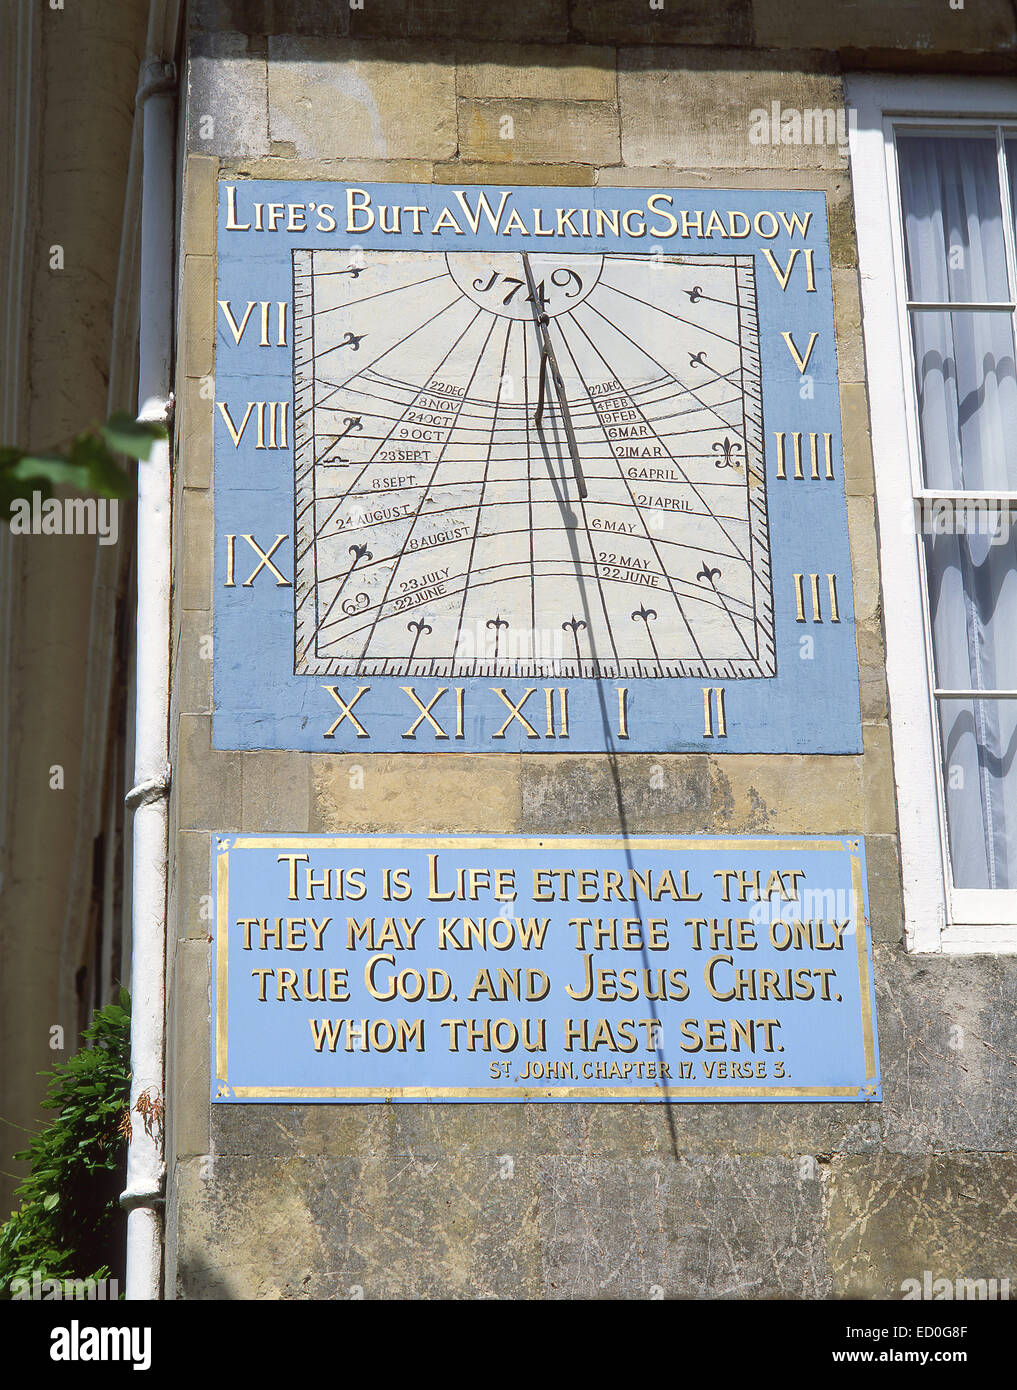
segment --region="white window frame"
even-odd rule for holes
[[[996,78],[908,77],[865,74],[845,77],[845,99],[856,115],[849,123],[849,144],[856,227],[882,581],[886,663],[893,745],[907,947],[915,952],[1017,953],[1017,891],[952,890],[933,681],[931,627],[925,598],[914,509],[922,478],[893,127],[905,124],[949,127],[952,134],[980,124],[1013,124],[1017,136],[1017,81]]]

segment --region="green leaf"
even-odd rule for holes
[[[53,1210],[57,1205],[59,1201],[59,1195],[56,1193],[51,1193],[44,1199],[43,1204],[44,1209],[48,1211]]]
[[[76,464],[56,454],[24,455],[21,459],[6,470],[7,476],[23,480],[46,479],[54,484],[69,483],[80,488],[85,481],[85,471],[80,464]]]
[[[76,437],[71,447],[71,459],[85,468],[89,488],[101,495],[120,498],[132,495],[135,489],[128,474],[118,463],[110,450],[99,436],[92,434],[83,434]]]
[[[101,432],[109,446],[114,450],[140,460],[146,460],[149,456],[153,442],[166,437],[166,430],[162,425],[136,420],[124,412],[116,412],[101,428]]]
[[[10,469],[0,472],[0,520],[8,522],[12,519],[15,503],[24,501],[30,505],[32,492],[39,492],[42,500],[47,500],[52,494],[52,487],[48,480],[39,478],[26,483],[12,477]]]

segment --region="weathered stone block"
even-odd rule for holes
[[[243,791],[242,829],[257,832],[304,833],[308,828],[310,816],[310,794],[309,755],[277,751],[248,751],[241,754]]]
[[[215,889],[211,857],[212,845],[210,833],[203,831],[178,831],[175,841],[175,855],[173,876],[175,913],[175,933],[177,937],[207,941],[213,926],[212,908],[214,903]]]
[[[896,836],[865,835],[865,846],[872,938],[874,942],[900,944],[903,939],[903,906],[901,888],[901,874]]]
[[[861,719],[863,723],[885,722],[888,716],[888,703],[885,670],[885,654],[882,627],[877,617],[870,622],[857,622],[855,628],[856,646],[859,670]]]
[[[324,1250],[320,1231],[316,1231],[300,1180],[303,1175],[300,1165],[278,1164],[254,1158],[226,1159],[194,1157],[180,1163],[175,1170],[176,1243],[174,1248],[176,1297],[212,1299],[276,1299],[288,1296],[307,1296],[307,1286],[300,1282]]]
[[[351,12],[351,32],[356,37],[398,38],[402,37],[482,39],[487,42],[537,42],[564,43],[569,33],[568,0],[518,0],[512,5],[488,6],[479,12],[475,0],[385,0],[381,4],[368,0],[362,9]]]
[[[615,52],[611,49],[576,45],[560,45],[551,50],[540,45],[494,46],[486,44],[461,44],[457,50],[457,96],[477,99],[520,98],[567,101],[585,100],[614,102],[616,98]]]
[[[453,161],[449,163],[434,165],[433,182],[437,185],[451,185],[462,187],[475,184],[557,186],[593,186],[597,181],[597,171],[594,165],[564,164],[483,164]]]
[[[211,606],[213,520],[212,497],[210,491],[185,487],[180,494],[179,535],[175,568],[181,609],[209,610]]]
[[[196,153],[207,155],[245,156],[268,153],[267,71],[264,53],[258,50],[258,41],[236,32],[193,33],[189,41],[187,72],[187,149]]]
[[[538,1171],[524,1162],[512,1164],[511,1175],[492,1158],[451,1155],[439,1164],[405,1158],[218,1158],[204,1183],[194,1162],[180,1169],[181,1230],[185,1235],[178,1252],[178,1295],[183,1297],[306,1298],[524,1298],[540,1296]]]
[[[874,507],[871,497],[849,496],[847,500],[848,530],[850,542],[855,617],[857,622],[866,623],[877,619],[880,609],[880,578]]]
[[[392,182],[426,183],[431,181],[432,165],[428,160],[406,159],[345,159],[338,156],[342,151],[337,151],[337,157],[299,158],[295,157],[224,161],[220,165],[223,177],[233,176],[252,179],[335,180],[342,182]]]
[[[223,30],[252,35],[288,34],[333,36],[346,34],[349,30],[350,8],[348,3],[337,3],[333,0],[194,0],[187,11],[194,28],[216,32]]]
[[[840,390],[841,416],[845,491],[850,495],[872,496],[874,492],[874,478],[871,447],[866,386],[862,383],[842,382]]]
[[[216,304],[215,295],[215,263],[213,257],[186,255],[184,259],[181,323],[182,349],[184,372],[189,377],[205,377],[213,372]]]
[[[178,943],[168,1002],[173,1043],[169,1111],[173,1152],[179,1156],[208,1153],[209,1147],[210,1033],[210,948],[207,942],[190,940]]]
[[[241,830],[241,754],[211,750],[211,721],[208,716],[185,714],[179,720],[178,743],[174,764],[174,785],[177,802],[178,825],[182,829],[205,829],[225,832]]]
[[[503,833],[519,829],[519,758],[509,756],[434,754],[418,757],[376,755],[348,756],[314,755],[311,760],[312,798],[310,830],[331,832],[404,831],[408,833],[449,830]]]
[[[853,269],[834,269],[832,275],[835,324],[837,348],[838,376],[841,383],[864,383],[864,356],[862,340],[861,313],[857,271]]]
[[[613,764],[603,757],[553,756],[525,756],[521,761],[522,818],[526,832],[616,834],[623,831],[675,833],[703,830],[709,827],[711,800],[708,760],[703,755],[639,755],[620,756]]]
[[[211,648],[212,639],[210,615],[207,610],[183,610],[178,616],[173,686],[177,710],[188,713],[210,713],[212,705],[212,671]]]
[[[217,198],[217,181],[218,159],[209,155],[189,154],[185,161],[183,199],[184,203],[182,249],[188,254],[211,256],[215,254]]]
[[[1011,1024],[1017,1009],[1017,957],[913,955],[899,947],[875,946],[875,977],[884,1101],[878,1106],[886,1150],[917,1155],[955,1150],[1017,1153],[1017,1056]]]
[[[1012,1196],[1017,1188],[1017,1160],[1012,1156],[959,1154],[909,1157],[884,1153],[868,1157],[835,1158],[830,1164],[824,1190],[832,1297],[900,1299],[910,1279],[947,1278],[956,1291],[955,1280],[963,1278],[1006,1278],[1017,1284],[1017,1213]]]
[[[822,1221],[821,1185],[817,1176],[803,1181],[796,1160],[756,1157],[647,1159],[630,1156],[616,1160],[564,1159],[543,1164],[540,1208],[544,1298],[601,1299],[791,1298],[814,1299],[828,1296],[829,1278]]]
[[[836,5],[788,7],[786,0],[753,0],[755,39],[761,47],[833,50],[915,50],[922,54],[947,53],[1012,52],[1017,45],[1017,28],[1012,7],[1004,0],[982,0],[979,4],[956,9],[946,3],[930,5],[929,0],[900,0],[890,8],[879,0],[847,0]]]
[[[630,165],[727,170],[731,168],[846,169],[847,146],[836,141],[821,144],[756,142],[752,135],[760,131],[751,114],[755,111],[771,112],[774,100],[785,110],[804,111],[822,110],[834,113],[844,105],[840,77],[815,71],[799,71],[789,56],[786,69],[773,55],[742,50],[675,49],[633,49],[619,54],[619,101],[621,113],[623,163]]]
[[[463,159],[499,164],[549,162],[599,165],[617,163],[621,157],[617,106],[607,102],[572,102],[496,99],[492,100],[465,98],[459,100],[459,153]]]
[[[886,722],[888,715],[888,695],[885,674],[885,650],[881,625],[875,621],[870,624],[857,624],[855,629],[859,674],[861,716],[863,724]]]
[[[436,44],[349,42],[310,38],[269,38],[268,98],[270,139],[292,142],[297,157],[359,157],[447,159],[456,151],[455,71],[445,52]]]
[[[863,822],[861,759],[854,755],[827,757],[816,755],[725,755],[711,758],[712,809],[712,830],[763,831],[769,834],[816,833],[857,833]]]
[[[862,761],[864,810],[864,829],[866,834],[894,834],[896,830],[896,810],[889,728],[885,724],[863,725],[864,756]]]
[[[479,1124],[477,1107],[438,1102],[425,1104],[387,1104],[347,1106],[254,1105],[216,1106],[211,1113],[215,1153],[288,1157],[319,1154],[353,1157],[367,1153],[377,1157],[422,1159],[434,1163],[455,1152],[490,1157],[614,1159],[647,1156],[673,1160],[680,1156],[724,1156],[731,1153],[792,1156],[871,1151],[881,1140],[880,1106],[812,1103],[776,1106],[768,1103],[665,1105],[608,1103],[484,1104]]]
[[[214,386],[212,378],[178,377],[178,388],[181,392],[176,425],[178,440],[178,477],[184,488],[205,489],[211,487],[212,473]]]
[[[682,0],[681,4],[667,3],[652,9],[647,0],[575,0],[571,12],[572,29],[580,37],[590,42],[609,44],[654,44],[751,45],[753,40],[751,0]]]

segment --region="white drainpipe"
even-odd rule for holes
[[[165,1172],[163,1141],[165,957],[168,842],[168,738],[171,542],[170,440],[159,440],[138,469],[136,717],[134,786],[125,799],[133,814],[131,1101],[132,1136],[128,1150],[127,1183],[119,1202],[128,1211],[126,1297],[138,1301],[161,1297],[162,1230]],[[143,121],[139,375],[139,418],[170,425],[172,420],[171,367],[173,310],[174,146],[176,77],[172,64],[151,56],[144,64],[135,108]],[[150,53],[161,51],[161,22],[166,6],[155,0],[150,17]]]

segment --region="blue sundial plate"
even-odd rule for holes
[[[856,752],[861,746],[825,201],[819,193],[495,188],[449,191],[425,186],[226,182],[220,185],[215,436],[215,743],[217,747],[426,751],[447,750]],[[535,310],[545,315],[561,378],[543,370]]]

